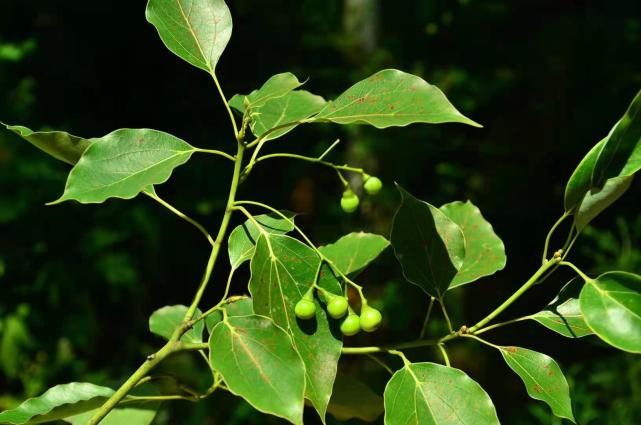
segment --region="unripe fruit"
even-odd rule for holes
[[[349,304],[346,298],[341,296],[335,296],[328,302],[327,306],[327,310],[330,316],[335,319],[339,319],[343,317],[347,313]]]
[[[295,313],[298,318],[305,320],[313,318],[315,315],[316,307],[314,302],[303,298],[296,304],[295,309]]]
[[[358,207],[359,203],[359,199],[357,195],[350,189],[349,189],[344,192],[340,202],[342,210],[347,213],[351,213],[355,211]]]
[[[343,334],[347,336],[351,336],[357,334],[361,329],[359,316],[355,314],[349,314],[341,324],[340,329]]]
[[[365,181],[363,186],[366,192],[370,195],[375,195],[379,193],[382,188],[382,183],[380,179],[376,177],[370,176]]]
[[[360,326],[364,331],[368,332],[372,332],[376,330],[380,325],[382,320],[382,316],[380,312],[376,309],[365,304],[361,310],[360,321]]]

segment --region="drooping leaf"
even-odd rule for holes
[[[161,39],[167,48],[176,55],[194,66],[213,74],[217,64],[231,36],[232,30],[232,20],[230,12],[224,0],[149,0],[146,11],[146,19],[156,28]]]
[[[491,225],[482,215],[479,209],[469,201],[465,202],[457,201],[440,206],[440,210],[462,229],[465,241],[465,256],[463,264],[450,284],[449,289],[474,281],[482,277],[491,275],[505,267],[506,261],[505,248],[503,242],[495,233]]]
[[[593,334],[591,330],[585,322],[579,306],[579,294],[584,283],[581,278],[577,277],[566,284],[561,290],[555,299],[543,310],[529,317],[551,330],[569,338],[578,338]]]
[[[404,126],[414,123],[442,123],[455,122],[480,127],[480,125],[461,114],[448,100],[444,94],[435,86],[431,85],[419,77],[394,69],[385,69],[355,84],[330,103],[314,117],[314,122],[332,122],[340,124],[369,124],[379,128],[384,128],[392,126]]]
[[[336,374],[338,360],[342,347],[342,342],[336,329],[338,322],[333,322],[331,327],[325,310],[317,299],[316,317],[311,320],[298,320],[294,312],[295,305],[312,285],[321,263],[319,257],[311,248],[297,240],[284,235],[274,234],[263,234],[258,239],[254,256],[251,261],[251,276],[249,287],[253,300],[255,313],[271,317],[277,325],[283,328],[293,336],[294,346],[301,356],[305,365],[307,380],[306,395],[320,415],[324,419]],[[331,278],[331,273],[325,273],[324,278],[319,280],[319,285],[329,291],[339,294],[341,289],[339,283]]]
[[[565,212],[572,212],[581,202],[586,193],[591,189],[591,180],[595,162],[601,150],[607,139],[607,137],[597,143],[580,162],[569,179],[565,189],[564,202]]]
[[[245,97],[248,105],[252,109],[262,106],[272,99],[278,98],[287,94],[293,90],[303,85],[293,73],[286,72],[272,76],[258,89],[253,91],[247,95],[236,94],[229,100],[229,105],[243,114],[245,113]]]
[[[641,276],[630,273],[617,271],[603,274],[597,278],[588,280],[581,291],[580,296],[580,307],[586,322],[596,335],[609,344],[622,350],[635,353],[641,353]]]
[[[242,397],[258,410],[284,418],[295,424],[302,424],[302,416],[304,403],[305,369],[301,358],[292,345],[291,337],[268,318],[254,315],[255,316],[229,317],[215,326],[210,337],[210,360],[212,365],[222,376],[231,392]]]
[[[432,363],[415,363],[407,365],[396,372],[388,383],[384,392],[385,420],[385,425],[406,425],[410,424],[431,425],[500,425],[494,405],[486,392],[474,381],[463,372],[457,369]]]
[[[160,403],[139,403],[137,404],[130,404],[126,406],[114,408],[100,423],[100,425],[151,425],[156,416]],[[80,414],[66,418],[63,420],[73,425],[85,425],[93,416],[97,409]]]
[[[305,119],[317,113],[325,106],[326,102],[321,96],[315,95],[303,90],[295,90],[283,96],[271,99],[262,106],[252,108],[251,119],[251,124],[252,133],[257,136],[262,136],[275,127]],[[271,140],[282,136],[295,128],[297,124],[293,124],[274,131],[263,137],[264,140]]]
[[[604,185],[606,181],[614,177],[630,176],[637,172],[641,167],[641,91],[639,91],[629,106],[624,116],[617,122],[603,146],[595,162],[592,177],[592,187],[600,187]]]
[[[244,296],[240,296],[238,297],[229,297],[224,306],[226,312],[229,317],[254,315],[253,307],[253,303],[251,298]],[[211,333],[212,329],[223,319],[223,315],[220,311],[216,311],[205,318],[207,331]]]
[[[17,125],[9,125],[1,123],[8,129],[48,154],[57,159],[72,165],[76,164],[85,150],[89,147],[90,141],[84,138],[72,135],[63,131],[43,131],[35,132],[26,127]]]
[[[401,264],[405,278],[410,282],[422,288],[427,294],[439,298],[446,292],[452,281],[462,266],[465,256],[465,240],[462,230],[438,208],[416,198],[402,188],[396,185],[401,195],[401,204],[394,217],[391,236],[391,242],[396,256]]]
[[[349,274],[357,272],[364,268],[371,262],[377,258],[389,245],[389,241],[381,235],[359,232],[354,232],[340,238],[335,243],[326,245],[319,248],[319,251],[326,257],[344,274]]]
[[[359,380],[349,375],[339,373],[336,378],[332,395],[327,411],[340,421],[345,421],[355,418],[370,422],[375,421],[383,412],[383,398],[378,395],[368,386]]]
[[[168,180],[174,168],[186,162],[191,156],[195,149],[184,141],[169,134],[160,131],[147,129],[119,129],[99,139],[90,139],[91,144],[70,172],[63,196],[50,204],[54,204],[69,200],[76,200],[82,203],[100,203],[111,197],[131,199],[151,185],[160,184]]]
[[[625,193],[632,183],[633,176],[623,176],[609,179],[602,188],[596,188],[594,187],[587,192],[581,202],[575,214],[575,224],[578,231],[580,231],[590,222]]]
[[[15,409],[5,411],[0,413],[0,424],[32,424],[43,423],[65,418],[100,407],[114,392],[111,388],[85,383],[76,382],[54,386],[40,396],[26,400]]]
[[[149,319],[149,328],[151,332],[165,339],[169,340],[175,330],[182,325],[183,320],[189,308],[183,305],[172,305],[163,307],[153,312]],[[192,329],[188,331],[181,337],[181,341],[191,343],[198,343],[202,342],[202,335],[204,327],[202,320],[195,323]],[[197,308],[195,317],[202,315],[201,311]]]
[[[522,380],[530,397],[544,402],[549,405],[553,413],[558,417],[568,419],[575,422],[571,404],[568,383],[559,366],[552,358],[544,354],[520,347],[499,347],[502,355],[508,365]]]
[[[228,241],[228,252],[231,266],[234,269],[238,268],[243,262],[250,260],[254,253],[255,245],[257,240],[260,235],[260,231],[250,219],[244,223],[236,227],[230,234]],[[296,214],[286,211],[281,211],[290,221],[286,220],[277,214],[273,213],[256,216],[254,218],[266,233],[284,234],[289,232],[294,229],[293,221]]]

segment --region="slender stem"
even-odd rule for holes
[[[411,363],[407,358],[401,351],[395,350],[389,350],[388,353],[399,356],[402,360],[405,366],[409,366]]]
[[[204,319],[218,310],[222,308],[221,307],[226,301],[229,294],[232,279],[236,269],[232,269],[229,273],[224,293],[220,301],[216,305],[205,312],[197,318],[192,321],[195,323]]]
[[[318,158],[318,160],[322,160],[336,145],[340,143],[340,139],[337,139],[334,143],[327,148]]]
[[[160,204],[179,217],[187,222],[191,224],[195,227],[205,236],[209,243],[213,246],[214,244],[214,240],[205,227],[176,208],[161,198],[156,194],[151,193],[144,191],[143,193],[153,199]]]
[[[461,335],[464,337],[474,339],[481,343],[496,349],[501,350],[503,349],[499,346],[491,343],[485,340],[474,335],[468,334],[464,335]]]
[[[306,120],[297,120],[299,121],[288,122],[272,128],[267,131],[257,138],[251,142],[247,144],[247,148],[251,148],[258,144],[265,141],[267,137],[276,131],[301,124],[307,122]]]
[[[448,314],[442,298],[437,299],[437,300],[440,306],[447,324],[449,332],[452,333],[454,332],[451,321]]]
[[[435,297],[431,296],[430,299],[428,306],[427,312],[419,335],[419,339],[423,339],[425,335],[427,328],[428,323],[430,318],[433,307],[435,301]]]
[[[390,367],[381,360],[374,355],[372,354],[365,354],[366,356],[379,365],[388,372],[392,375],[394,374]]]
[[[363,168],[352,167],[345,165],[337,165],[333,163],[316,158],[307,156],[289,153],[273,153],[275,154],[270,154],[259,157],[254,161],[254,165],[262,161],[273,158],[287,158],[296,159],[319,164],[335,169],[340,170],[353,172],[363,174],[364,172]]]
[[[526,281],[524,285],[498,307],[476,324],[469,329],[469,333],[473,333],[485,325],[496,317],[528,290],[531,286],[535,284],[540,277],[549,269],[558,264],[560,259],[553,259],[546,262]]]
[[[438,344],[437,346],[439,349],[444,359],[445,364],[447,367],[451,367],[451,365],[449,357],[446,350],[445,349],[444,344]]]
[[[204,153],[222,156],[223,157],[233,162],[235,159],[233,156],[222,151],[210,149],[206,149],[196,148],[195,151],[196,152]]]
[[[182,343],[181,346],[181,350],[184,351],[190,351],[205,350],[209,348],[209,344],[205,342],[201,343]]]
[[[209,74],[212,76],[218,92],[224,104],[231,122],[236,140],[238,140],[239,132],[236,121],[220,84],[217,77],[213,71]]]
[[[349,355],[357,355],[374,353],[389,352],[393,350],[417,348],[422,347],[438,345],[442,340],[420,340],[416,341],[412,341],[403,343],[384,346],[353,347],[342,347],[342,354]]]
[[[563,266],[567,266],[571,268],[586,282],[587,282],[594,280],[590,278],[584,273],[576,266],[573,263],[565,261],[562,261],[558,264]]]
[[[547,257],[550,241],[552,236],[554,232],[557,228],[570,214],[566,211],[554,224],[551,228],[546,237],[542,256],[542,263],[545,263],[547,261]]]
[[[522,321],[530,319],[532,316],[526,316],[522,317],[501,322],[485,327],[482,328],[474,332],[475,335],[479,335],[485,332],[508,325]]]
[[[161,396],[130,396],[125,400],[121,402],[121,404],[144,401],[160,401],[179,400],[183,400],[195,402],[199,400],[193,396],[175,395],[163,395]]]

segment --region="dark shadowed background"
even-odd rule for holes
[[[584,154],[609,131],[641,86],[641,7],[639,0],[602,1],[554,0],[534,1],[228,0],[234,20],[233,36],[216,70],[227,95],[249,92],[277,72],[290,71],[308,82],[305,89],[330,98],[377,70],[390,67],[415,73],[441,88],[463,113],[484,125],[483,130],[454,125],[405,127],[380,131],[367,127],[312,126],[298,129],[265,150],[318,154],[337,138],[343,140],[330,159],[364,167],[387,185],[379,196],[366,198],[359,212],[347,217],[339,208],[341,185],[332,171],[305,163],[278,161],[260,164],[241,190],[241,197],[267,201],[273,206],[303,212],[300,222],[318,244],[330,243],[346,232],[364,230],[389,235],[391,218],[398,202],[394,181],[434,205],[465,198],[477,204],[505,243],[509,263],[503,272],[453,292],[447,301],[456,325],[475,322],[517,288],[538,267],[543,240],[551,224],[561,215],[564,183]],[[200,234],[144,197],[89,206],[72,203],[44,207],[62,193],[68,168],[8,132],[0,131],[0,411],[61,382],[83,381],[114,386],[161,342],[146,329],[149,314],[163,305],[190,302],[209,252]],[[166,49],[144,17],[145,1],[0,0],[0,121],[63,130],[87,137],[101,136],[121,127],[147,127],[167,131],[198,146],[232,151],[234,147],[225,112],[209,76],[183,62]],[[573,342],[534,324],[524,323],[486,334],[491,342],[529,347],[556,357],[569,379],[579,424],[641,424],[641,358],[614,351],[591,337]],[[571,260],[593,274],[610,268],[641,272],[640,184],[636,184],[619,202],[594,222],[577,243]],[[428,300],[421,291],[405,281],[390,250],[359,279],[386,318],[382,331],[349,339],[348,345],[391,343],[417,337]],[[465,370],[488,390],[504,424],[561,424],[543,404],[529,399],[522,384],[495,353],[468,341],[450,345],[453,365]],[[188,166],[178,168],[170,182],[157,188],[160,195],[214,229],[221,217],[231,170],[229,165],[214,158],[195,157]],[[181,402],[164,405],[157,424],[261,424],[281,422],[257,413],[236,397],[218,393],[198,405]],[[562,270],[504,313],[504,319],[539,311],[572,275]],[[207,388],[209,374],[198,357],[188,354],[172,357],[167,364],[194,386]],[[387,372],[365,358],[341,360],[342,369],[361,377],[382,395]],[[217,269],[205,303],[217,301],[226,266]],[[441,361],[431,349],[408,351],[410,359]],[[429,333],[442,333],[443,321],[435,314]],[[310,410],[306,423],[317,421]]]

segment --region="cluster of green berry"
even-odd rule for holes
[[[359,197],[354,193],[350,187],[347,185],[340,202],[342,210],[347,213],[351,213],[355,211],[359,204]],[[370,195],[375,195],[379,193],[382,187],[382,183],[380,179],[374,176],[370,176],[364,173],[363,178],[363,187],[366,193]]]
[[[382,316],[380,311],[368,305],[366,300],[363,301],[359,317],[350,306],[346,297],[338,295],[332,294],[319,288],[327,305],[327,312],[332,318],[337,319],[345,318],[341,324],[340,328],[342,333],[347,336],[352,336],[363,330],[367,332],[374,332],[380,325],[382,320]],[[314,300],[314,287],[313,285],[295,306],[295,314],[299,319],[306,320],[314,318],[316,311],[316,306]]]

